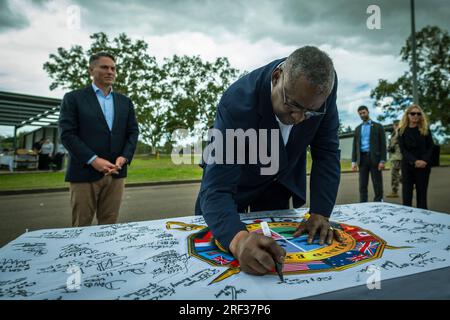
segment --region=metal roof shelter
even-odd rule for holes
[[[45,126],[50,127],[56,127],[58,119],[61,99],[52,98],[28,95],[9,92],[0,91],[0,125],[9,126],[14,127],[14,149],[16,149],[17,141],[16,142],[17,133],[17,129],[26,126],[34,126],[41,127]]]

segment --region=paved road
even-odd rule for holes
[[[22,234],[26,229],[30,230],[70,227],[71,219],[68,192],[51,193],[5,196],[0,196],[0,247]],[[193,215],[195,200],[200,184],[187,184],[185,185],[176,185],[130,188],[126,189],[119,222],[139,221]],[[428,200],[429,204],[429,209],[442,212],[450,213],[450,203],[449,199],[450,191],[450,166],[441,168],[434,168],[431,175]],[[354,173],[344,173],[341,177],[341,182],[337,200],[338,204],[358,202],[358,175]],[[385,194],[390,192],[390,173],[385,170],[383,177]],[[401,199],[384,199],[390,202],[401,203]],[[369,191],[369,200],[373,199],[373,192],[370,184]]]

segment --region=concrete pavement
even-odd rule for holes
[[[70,227],[71,217],[68,192],[58,192],[54,193],[48,193],[0,196],[0,247],[17,237],[28,229],[29,231],[41,229]],[[119,222],[141,221],[193,215],[195,202],[199,187],[198,183],[192,184],[126,188]],[[449,198],[450,192],[450,167],[439,167],[432,170],[428,195],[429,209],[442,212],[450,213],[450,203]],[[355,203],[359,201],[358,188],[358,175],[354,173],[343,173],[341,177],[341,182],[337,200],[337,204]],[[390,171],[383,171],[384,194],[390,193]],[[401,204],[401,199],[385,198],[385,201]],[[369,186],[369,202],[373,199],[372,185],[370,181]]]

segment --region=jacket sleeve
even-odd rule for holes
[[[241,222],[240,217],[237,211],[237,206],[234,198],[237,192],[237,188],[241,173],[241,165],[235,164],[206,163],[205,165],[200,195],[200,205],[203,216],[214,236],[223,247],[228,250],[231,241],[238,232],[246,229],[245,224]],[[225,108],[219,104],[216,117],[215,125],[215,129],[220,131],[225,138],[225,130],[235,128],[235,122]]]
[[[84,166],[87,166],[87,162],[96,154],[78,137],[78,123],[77,104],[74,95],[71,93],[66,93],[63,98],[60,110],[59,123],[59,129],[61,142],[71,155],[73,157]]]
[[[355,163],[357,162],[357,149],[356,151],[357,145],[357,130],[358,126],[355,130],[354,137],[353,135],[352,152],[352,159],[351,161]]]
[[[132,160],[137,144],[139,132],[138,124],[136,119],[134,106],[131,100],[128,98],[129,106],[129,110],[127,122],[126,135],[126,142],[122,152],[122,156],[128,160],[128,164],[130,164]]]
[[[386,162],[387,158],[387,153],[386,140],[386,136],[385,131],[383,127],[383,125],[379,124],[379,128],[380,128],[379,132],[380,146],[380,161],[382,161]]]
[[[339,124],[338,112],[336,104],[337,90],[337,76],[333,90],[326,103],[328,104],[327,111],[310,145],[311,149],[312,162],[312,166],[310,178],[310,200],[311,206],[310,211],[328,217],[331,215],[336,199],[340,178],[340,156],[338,132]]]

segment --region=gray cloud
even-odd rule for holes
[[[271,39],[283,45],[296,46],[307,44],[319,45],[326,44],[350,50],[379,54],[398,54],[410,32],[410,0],[317,0],[313,1],[301,0],[283,0],[279,1],[257,0],[231,0],[227,1],[211,0],[132,0],[128,1],[118,0],[101,1],[73,0],[81,9],[83,27],[90,33],[101,31],[108,33],[124,32],[138,36],[165,35],[182,31],[203,33],[218,39],[226,32],[239,35],[254,43],[264,39]],[[416,30],[428,25],[436,25],[446,30],[450,30],[450,6],[448,0],[416,0]],[[22,28],[28,25],[26,18],[19,12],[13,12],[8,1],[0,1],[0,32],[12,28]],[[381,10],[381,30],[368,30],[365,22],[369,16],[366,12],[367,7],[372,4],[378,5]],[[45,9],[48,0],[31,0],[30,5]]]
[[[287,54],[292,48],[306,44],[323,45],[326,51],[332,54],[340,78],[338,98],[338,103],[344,122],[359,121],[354,111],[359,104],[370,105],[369,88],[374,86],[379,78],[394,80],[408,67],[399,62],[397,55],[410,32],[409,0],[316,0],[312,1],[300,0],[269,1],[265,0],[229,0],[225,1],[201,0],[67,0],[63,2],[42,0],[28,0],[12,1],[0,0],[0,62],[0,89],[32,94],[62,97],[63,91],[48,91],[50,81],[42,68],[43,61],[60,46],[67,48],[75,42],[86,47],[89,42],[88,35],[102,30],[112,37],[120,32],[125,32],[134,38],[138,37],[162,42],[148,45],[162,56],[169,56],[176,52],[188,52],[192,54],[208,54],[212,57],[223,55],[230,57],[233,65],[247,71],[264,63],[269,59]],[[417,30],[426,25],[436,25],[444,29],[449,29],[450,3],[446,0],[416,0],[416,18]],[[69,31],[63,28],[67,5],[78,4],[81,9],[81,31]],[[367,7],[372,3],[381,7],[382,30],[370,30],[366,29]],[[28,28],[13,38],[5,32],[14,28],[25,28],[32,17],[49,23],[37,23],[32,19],[33,28]],[[179,32],[197,32],[201,35],[183,34]],[[21,7],[22,11],[16,12],[16,7]]]
[[[12,29],[18,29],[27,27],[29,25],[27,19],[20,13],[12,10],[8,1],[0,1],[0,32],[6,31]]]
[[[106,3],[98,1],[74,0],[82,9],[82,17],[91,31],[123,32],[146,35],[163,35],[181,31],[205,33],[218,38],[225,31],[236,34],[255,42],[269,37],[282,45],[327,44],[357,51],[386,54],[397,54],[410,33],[411,28],[409,0],[339,0],[331,1],[327,0],[305,1],[294,0],[274,1],[253,0],[247,1],[180,0],[170,1],[157,0],[152,1],[138,0],[133,1],[111,0]],[[436,25],[446,30],[450,29],[450,6],[446,0],[416,0],[416,30],[428,25]],[[368,30],[365,22],[369,16],[365,11],[370,4],[377,4],[381,10],[381,30]]]
[[[285,18],[288,23],[304,27],[311,32],[310,36],[317,38],[319,43],[325,43],[350,49],[353,45],[353,50],[369,50],[373,53],[380,53],[397,54],[411,32],[411,13],[409,0],[346,0],[303,2],[288,0],[290,9],[284,13]],[[416,31],[427,25],[436,25],[446,30],[450,29],[450,23],[448,18],[450,14],[450,6],[448,1],[440,0],[415,0]],[[381,30],[371,30],[366,27],[366,20],[371,15],[366,13],[368,6],[373,4],[380,6],[381,16]],[[355,41],[347,41],[349,38]],[[292,41],[293,36],[289,37]]]
[[[209,0],[201,0],[147,1],[143,0],[127,1],[125,5],[120,1],[108,1],[107,7],[104,2],[96,1],[74,0],[82,9],[82,18],[92,30],[110,31],[117,32],[123,31],[146,35],[164,35],[181,31],[192,32],[200,32],[212,35],[217,35],[225,31],[234,32],[238,31],[240,25],[245,21],[248,10],[241,8],[248,6],[237,1],[225,1],[221,2]]]

